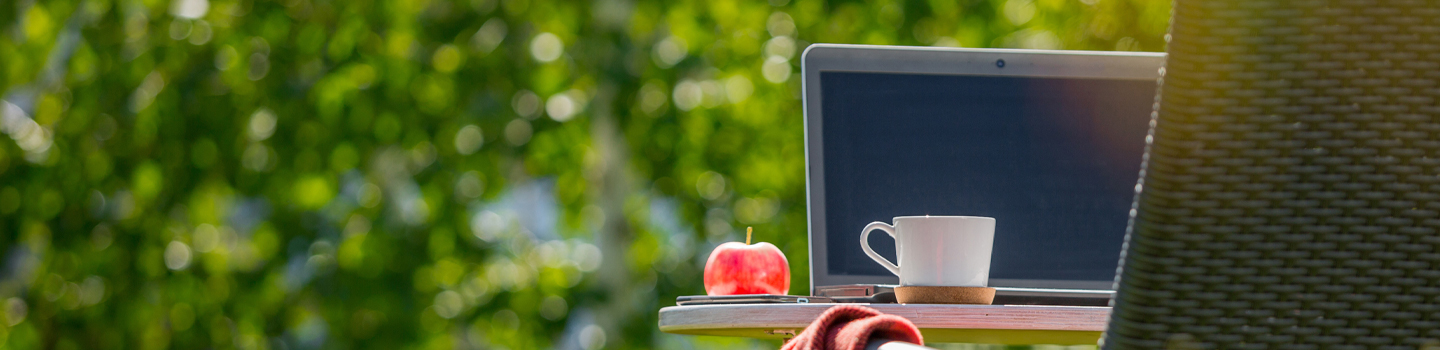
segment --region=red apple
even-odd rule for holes
[[[704,276],[705,289],[708,295],[774,294],[779,295],[787,294],[790,283],[790,274],[786,257],[777,247],[770,243],[743,244],[739,242],[727,242],[716,247],[709,257],[705,267]],[[750,235],[747,229],[747,243]]]

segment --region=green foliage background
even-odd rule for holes
[[[702,293],[700,271],[711,247],[741,237],[745,225],[786,252],[793,272],[792,294],[808,291],[799,55],[810,42],[1106,50],[1162,51],[1170,4],[1162,0],[990,0],[826,1],[638,0],[552,1],[522,0],[11,0],[0,4],[0,170],[0,348],[18,349],[607,348],[688,348],[776,346],[767,342],[659,334],[656,311],[681,295]]]

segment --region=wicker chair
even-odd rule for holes
[[[1107,349],[1414,349],[1440,346],[1440,165],[1440,4],[1432,1],[1322,1],[1178,0],[1175,5],[1169,51],[1135,209],[1121,262],[1111,322],[1100,344]]]

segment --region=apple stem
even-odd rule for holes
[[[746,243],[747,245],[751,244],[751,238],[753,230],[753,227],[747,227],[747,234]]]

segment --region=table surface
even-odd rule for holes
[[[1031,344],[1095,345],[1104,329],[1112,309],[1107,307],[1006,305],[869,304],[854,304],[867,306],[884,313],[898,315],[908,319],[920,328],[926,342],[944,343]],[[661,331],[678,334],[729,336],[780,339],[789,338],[800,332],[827,309],[838,304],[815,303],[811,304],[749,304],[674,306],[662,308],[659,313],[659,327]]]

